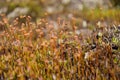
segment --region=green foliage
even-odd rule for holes
[[[96,8],[96,9],[84,11],[82,15],[82,18],[83,16],[86,20],[91,21],[93,22],[99,20],[97,21],[102,20],[107,20],[105,21],[109,20],[110,22],[110,18],[111,19],[115,21],[120,21],[120,19],[116,17],[119,17],[120,15],[120,10],[118,9],[114,9],[104,10],[103,8],[103,10],[99,8]]]
[[[44,16],[44,11],[42,6],[40,6],[42,5],[37,2],[33,1],[30,2],[29,1],[26,5],[26,7],[29,7],[29,15],[33,17],[32,18],[40,17]]]
[[[18,7],[28,7],[29,9],[28,15],[32,16],[32,19],[34,19],[35,20],[37,17],[43,17],[44,16],[44,10],[43,10],[43,6],[42,3],[40,3],[39,1],[34,1],[34,0],[31,0],[27,2],[27,1],[24,2],[24,1],[21,1],[21,2],[19,1],[18,2],[15,2],[15,1],[5,2],[3,3],[3,6],[7,7],[8,9],[6,14],[8,14],[13,11],[14,9]],[[20,3],[19,3],[20,2]]]

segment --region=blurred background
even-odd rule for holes
[[[119,12],[120,1],[118,0],[48,0],[50,1],[46,0],[0,0],[0,14],[4,14],[6,15],[8,19],[12,20],[17,17],[23,15],[29,15],[33,18],[31,19],[35,21],[40,18],[45,17],[51,20],[53,20],[57,18],[58,17],[66,18],[70,19],[74,17],[77,18],[82,18],[77,20],[81,21],[79,20],[83,19],[81,20],[87,20],[89,23],[90,19],[89,21],[89,16],[91,16],[91,12],[88,11],[93,10],[98,11],[94,13],[96,14],[95,21],[96,19],[99,15],[99,13],[101,9],[105,11],[107,10],[111,10],[112,9],[117,8],[118,14]],[[106,17],[104,18],[108,17],[105,15],[112,15],[110,14],[109,13],[108,11],[107,13],[103,14],[103,18]],[[94,18],[90,18],[93,19],[94,21]]]

